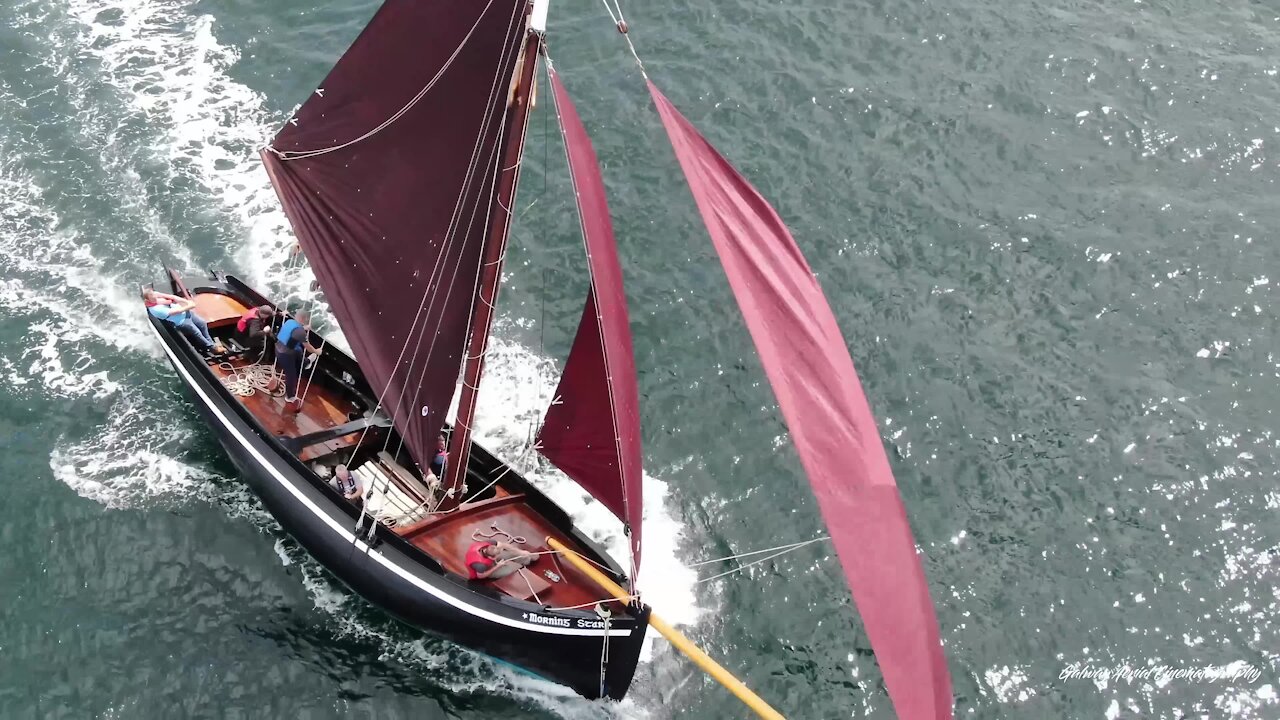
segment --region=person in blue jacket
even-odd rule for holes
[[[303,351],[318,355],[321,351],[309,343],[309,313],[300,310],[294,317],[285,320],[278,333],[275,347],[276,363],[284,373],[286,397],[286,410],[297,412],[302,409],[302,401],[297,395],[304,357]]]
[[[226,352],[220,341],[211,338],[207,324],[194,310],[195,304],[194,300],[158,292],[148,288],[142,293],[150,315],[176,327],[180,331],[201,351],[206,353],[211,352],[220,355]]]

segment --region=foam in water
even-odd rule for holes
[[[502,327],[500,323],[491,342],[480,390],[481,403],[476,416],[477,440],[504,458],[533,481],[573,518],[576,525],[605,547],[623,567],[627,567],[628,548],[619,520],[555,467],[539,462],[528,446],[555,389],[560,372],[554,362],[540,358],[522,346],[502,340]],[[643,526],[644,555],[636,584],[646,600],[671,623],[688,625],[696,621],[699,613],[693,593],[696,573],[678,560],[675,548],[682,534],[680,523],[665,509],[666,483],[646,473],[643,483],[645,495]],[[643,657],[649,659],[655,634],[650,629]]]
[[[112,352],[160,354],[125,280],[101,272],[102,261],[95,256],[82,237],[41,200],[42,193],[32,177],[16,167],[19,153],[5,153],[0,170],[0,267],[7,276],[0,284],[0,314],[27,323],[20,345],[6,346],[0,360],[10,393],[66,398],[106,407],[112,421],[90,431],[86,440],[54,439],[49,462],[54,476],[79,494],[110,507],[127,507],[141,499],[191,492],[194,487],[208,488],[209,473],[180,460],[162,447],[182,442],[180,437],[167,436],[163,443],[154,441],[146,430],[154,424],[154,414],[128,385],[122,371],[102,368],[104,356]]]
[[[275,548],[283,564],[299,568],[303,582],[318,608],[332,618],[331,630],[341,637],[375,644],[382,649],[381,659],[393,661],[420,671],[422,675],[458,694],[508,695],[514,698],[533,701],[563,718],[646,718],[649,714],[630,699],[617,703],[605,701],[587,701],[568,688],[522,672],[505,663],[497,661],[459,646],[429,637],[407,638],[394,623],[375,624],[360,617],[364,609],[361,601],[333,582],[318,563],[292,541],[277,541]]]
[[[94,344],[123,349],[139,347],[142,334],[138,323],[131,322],[122,297],[110,289],[110,282],[91,270],[99,262],[72,231],[60,229],[59,219],[53,211],[38,204],[38,192],[33,180],[9,165],[0,166],[0,267],[8,277],[0,282],[0,309],[6,317],[25,319],[27,326],[22,349],[8,349],[2,360],[11,385],[16,389],[31,383],[42,384],[44,396],[105,398],[119,391],[121,385],[104,370],[94,370],[96,362],[91,350]]]
[[[237,239],[239,264],[250,271],[247,279],[253,284],[274,286],[280,294],[301,302],[311,301],[310,277],[284,271],[293,238],[256,154],[286,117],[271,117],[260,94],[226,75],[239,58],[238,49],[220,44],[213,34],[213,16],[193,14],[190,1],[146,0],[125,3],[100,0],[74,0],[68,8],[85,27],[81,44],[100,58],[104,73],[103,81],[119,89],[133,110],[144,115],[159,134],[159,149],[174,176],[196,179],[217,198],[224,212],[236,220],[244,236]],[[120,18],[109,22],[99,20],[106,16]]]
[[[312,301],[308,288],[313,276],[303,268],[290,268],[284,260],[294,241],[257,157],[257,151],[285,117],[271,117],[260,94],[230,79],[226,72],[238,59],[238,51],[215,40],[211,16],[193,14],[190,2],[147,0],[125,3],[102,0],[73,0],[68,9],[85,26],[81,47],[101,60],[103,81],[111,85],[164,136],[161,151],[174,175],[197,180],[244,233],[236,241],[242,266],[252,269],[248,280],[297,301]],[[519,457],[554,388],[555,365],[522,347],[502,340],[500,325],[482,386],[477,438],[505,458]],[[647,600],[674,624],[693,623],[699,614],[693,596],[694,573],[681,565],[675,553],[682,527],[665,507],[666,486],[661,480],[646,475],[645,560],[637,582]],[[572,515],[581,528],[603,542],[616,557],[625,558],[626,546],[618,520],[561,474],[549,468],[536,470],[530,454],[518,464]],[[346,610],[353,598],[327,582],[310,559],[292,558],[306,569],[315,604],[351,626],[352,634],[374,633]],[[579,697],[553,685],[504,670],[511,692],[530,697],[562,714],[583,706]],[[84,468],[95,460],[106,462],[83,448],[80,455],[64,457],[61,466]],[[396,654],[421,644],[383,637]],[[637,709],[627,704],[626,716],[634,716]],[[331,328],[325,332],[346,347]]]
[[[166,451],[164,447],[180,444],[189,433],[175,437],[173,428],[160,439],[153,431],[155,420],[153,406],[139,403],[128,396],[121,396],[120,401],[113,404],[110,423],[91,439],[67,445],[59,444],[51,451],[50,466],[55,477],[80,495],[111,508],[119,508],[151,504],[158,499],[167,498],[185,502],[192,497],[211,497],[217,494],[216,475],[205,469],[185,463]]]
[[[106,276],[98,269],[102,264],[74,230],[65,229],[61,220],[54,211],[41,203],[39,189],[31,177],[9,164],[0,165],[0,262],[9,277],[0,284],[0,307],[12,315],[55,316],[54,325],[47,327],[69,344],[91,338],[122,350],[133,350],[149,347],[145,322],[119,279]],[[59,295],[58,302],[49,302],[52,295]],[[86,318],[97,322],[82,322]]]

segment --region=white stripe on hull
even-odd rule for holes
[[[201,399],[226,429],[265,470],[283,486],[302,504],[310,510],[346,542],[355,542],[357,549],[410,583],[436,598],[481,619],[526,631],[563,636],[583,636],[602,637],[602,632],[594,630],[558,628],[519,622],[464,602],[449,593],[439,590],[393,562],[378,551],[369,547],[317,506],[314,502],[291,483],[236,429],[213,400],[209,397],[191,375],[155,326],[151,324],[152,328],[173,365],[190,387]],[[631,630],[611,630],[608,634],[612,637],[625,637],[631,634]]]

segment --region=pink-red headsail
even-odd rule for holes
[[[548,71],[565,141],[590,268],[591,286],[579,328],[551,407],[539,432],[540,452],[618,516],[629,527],[633,565],[638,568],[640,558],[642,511],[642,471],[638,389],[623,280],[603,183],[594,149],[569,96],[554,69]]]
[[[937,620],[908,520],[875,422],[859,382],[845,342],[818,282],[787,228],[767,201],[725,160],[650,82],[648,86],[751,334],[830,533],[898,715],[903,720],[938,720],[952,718],[951,684],[940,640]]]

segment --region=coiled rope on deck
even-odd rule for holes
[[[238,368],[228,362],[223,362],[218,366],[229,374],[221,381],[231,393],[241,397],[248,397],[260,391],[268,395],[278,397],[283,396],[284,392],[282,383],[277,383],[275,390],[271,390],[270,386],[275,375],[273,366],[266,364],[254,364]]]

